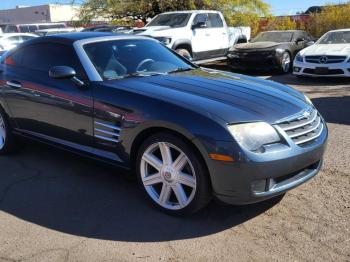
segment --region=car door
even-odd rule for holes
[[[211,33],[212,29],[208,28],[208,14],[204,13],[200,13],[195,16],[192,23],[192,26],[196,25],[199,22],[203,23],[203,26],[201,27],[192,28],[192,49],[194,56],[195,59],[197,60],[210,58],[209,54],[211,53],[209,52],[215,50],[213,42],[214,41],[216,40],[211,37]]]
[[[214,51],[211,54],[212,57],[217,57],[226,55],[226,51],[229,45],[229,37],[228,37],[226,28],[220,15],[221,14],[215,13],[208,13],[208,27],[210,30],[210,36],[213,41],[212,42],[212,47]]]
[[[22,47],[4,60],[4,69],[2,78],[5,85],[4,90],[12,116],[17,126],[16,127],[19,131],[27,134],[37,136],[62,144],[66,144],[73,147],[86,146],[93,146],[92,116],[93,106],[92,93],[90,89],[83,69],[72,46],[55,43],[41,43]],[[54,66],[70,66],[76,70],[78,78],[86,82],[86,86],[80,88],[70,80],[60,80],[49,78],[49,69]]]

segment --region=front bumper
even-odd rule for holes
[[[327,64],[321,64],[302,62],[294,61],[293,72],[294,75],[302,76],[319,77],[350,77],[350,63],[345,62],[341,63]]]
[[[269,70],[279,68],[281,59],[279,53],[271,52],[267,53],[252,52],[248,53],[234,53],[230,52],[227,56],[228,60],[228,66],[233,69],[242,70]]]
[[[304,147],[297,146],[296,144],[286,147],[279,151],[260,154],[247,154],[244,152],[235,153],[235,163],[225,163],[212,160],[208,166],[215,196],[220,200],[226,203],[237,205],[256,203],[282,194],[304,183],[316,175],[319,171],[322,165],[323,156],[326,146],[326,142],[328,135],[326,125],[319,138],[311,144]]]

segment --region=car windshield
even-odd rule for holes
[[[154,40],[140,39],[126,39],[121,40],[116,40],[91,43],[84,45],[84,49],[89,57],[92,63],[103,80],[109,80],[130,77],[135,77],[157,75],[190,70],[196,68],[191,63],[180,57],[158,42]]]
[[[340,31],[338,32],[331,32],[327,33],[319,40],[318,44],[350,44],[350,31]]]
[[[275,42],[279,43],[286,42],[291,42],[293,37],[293,32],[264,32],[259,34],[250,42]]]
[[[191,15],[192,14],[186,13],[174,13],[170,14],[163,14],[159,15],[152,20],[147,26],[168,26],[173,28],[177,28],[186,26]]]

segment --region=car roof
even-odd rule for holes
[[[64,44],[72,44],[77,41],[91,38],[102,37],[118,36],[117,34],[100,32],[74,32],[72,33],[66,33],[54,35],[45,36],[36,38],[29,41],[26,41],[22,46],[26,45],[26,43],[29,44],[37,43],[52,42]]]
[[[302,30],[271,30],[269,31],[264,31],[261,33],[272,32],[289,32],[293,33],[298,32],[306,32]]]
[[[91,39],[94,42],[100,41],[104,39],[126,39],[133,39],[148,38],[135,35],[118,34],[106,32],[74,32],[72,33],[67,33],[57,34],[39,37],[26,41],[20,45],[22,47],[33,44],[40,43],[56,43],[68,45],[71,45],[78,41]]]
[[[211,10],[185,10],[183,11],[175,11],[160,13],[163,14],[179,13],[196,13],[194,14],[203,13],[220,13],[219,11]]]

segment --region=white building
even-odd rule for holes
[[[26,7],[22,6],[18,6],[14,9],[0,10],[0,24],[13,24],[30,23],[53,22],[68,22],[74,20],[78,20],[79,6],[66,5],[54,4],[46,4],[48,5],[32,6]]]

